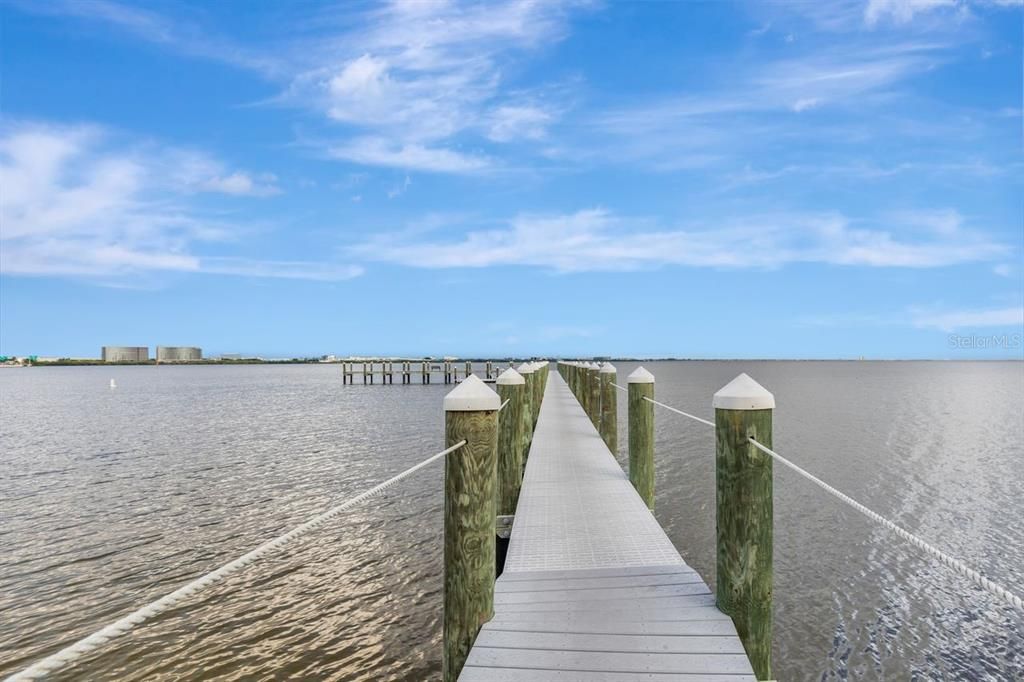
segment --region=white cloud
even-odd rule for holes
[[[556,114],[535,103],[510,103],[502,98],[505,62],[524,52],[538,49],[560,39],[566,31],[566,11],[561,3],[514,0],[502,3],[423,2],[391,3],[361,16],[357,26],[349,29],[313,58],[320,64],[295,75],[284,98],[320,109],[331,119],[355,127],[358,139],[332,147],[332,156],[360,163],[437,172],[460,173],[490,165],[494,160],[480,156],[468,157],[452,148],[454,140],[465,134],[480,134],[498,142],[539,139]],[[340,52],[332,48],[343,44]]]
[[[390,199],[396,198],[405,193],[412,183],[410,176],[406,175],[403,182],[395,186],[387,192],[387,197]]]
[[[258,260],[220,257],[221,258],[201,258],[201,271],[212,274],[221,274],[267,278],[311,280],[316,281],[340,281],[354,278],[364,274],[364,268],[352,265],[303,261]]]
[[[259,180],[255,179],[247,173],[241,172],[236,172],[221,176],[213,176],[201,184],[202,188],[209,191],[241,196],[270,196],[281,192],[275,184],[276,178],[272,175],[261,176]]]
[[[881,98],[909,78],[943,62],[940,43],[904,42],[881,47],[843,45],[821,49],[808,56],[772,60],[732,72],[728,80],[703,90],[631,101],[628,105],[590,114],[575,145],[604,162],[639,164],[650,170],[673,171],[685,168],[720,166],[736,159],[766,154],[766,148],[785,155],[796,149],[816,150],[825,145],[840,146],[850,141],[849,130],[830,131],[828,122],[811,125],[794,115],[810,110],[857,111],[857,121],[865,121],[863,111],[873,96]],[[891,128],[863,125],[864,135],[889,134]],[[915,136],[925,134],[922,125],[914,126]]]
[[[328,148],[328,155],[333,158],[346,160],[368,165],[391,167],[398,167],[403,169],[451,173],[469,173],[487,170],[491,160],[484,156],[467,154],[443,147],[431,147],[416,143],[395,143],[384,137],[362,137]]]
[[[1014,268],[1009,264],[1003,263],[997,265],[993,267],[993,273],[999,276],[1004,277],[1012,277],[1014,273]]]
[[[821,102],[818,98],[811,97],[809,98],[802,98],[797,100],[792,107],[795,112],[800,112],[817,107]]]
[[[176,12],[174,16],[109,0],[56,0],[46,3],[12,0],[22,11],[79,19],[110,27],[184,55],[210,59],[253,70],[287,85],[277,100],[319,110],[330,120],[351,127],[357,137],[382,140],[391,153],[334,155],[355,162],[434,172],[461,172],[494,163],[494,159],[479,156],[465,162],[455,147],[456,139],[465,134],[506,142],[517,139],[536,140],[556,114],[533,101],[529,106],[506,101],[507,65],[523,54],[545,48],[566,36],[569,9],[588,2],[516,0],[494,3],[447,1],[386,2],[370,9],[347,8],[343,13],[333,8],[307,13],[304,28],[317,27],[300,41],[279,40],[251,48],[221,37]],[[347,150],[354,142],[328,145]]]
[[[927,311],[915,311],[913,315],[913,326],[924,328],[933,328],[948,332],[964,329],[988,327],[1014,327],[1021,328],[1024,324],[1024,306],[993,309],[947,311],[943,312]]]
[[[0,135],[0,272],[13,275],[61,275],[112,279],[157,271],[196,272],[295,277],[306,271],[308,279],[344,279],[354,274],[343,266],[250,261],[208,260],[195,253],[194,247],[203,243],[228,241],[242,232],[240,226],[204,215],[188,201],[195,191],[214,191],[235,194],[259,194],[273,185],[260,185],[244,172],[223,172],[223,164],[193,150],[158,148],[151,142],[129,144],[117,141],[112,132],[89,126],[53,126],[36,123],[7,126]]]
[[[508,142],[520,139],[530,139],[535,140],[543,138],[546,133],[546,128],[553,119],[552,113],[537,106],[515,106],[507,105],[496,108],[492,113],[490,128],[488,136],[491,140],[499,142]]]
[[[267,197],[281,193],[276,176],[270,173],[253,174],[249,172],[228,169],[223,163],[205,153],[190,149],[149,148],[144,150],[147,165],[153,183],[167,183],[172,190],[190,193],[208,192],[239,196]]]
[[[912,20],[916,14],[925,13],[942,8],[955,8],[959,3],[955,0],[869,0],[864,11],[864,20],[869,25],[873,25],[884,19],[888,19],[896,23],[906,23]]]
[[[1007,247],[960,228],[948,233],[924,233],[902,229],[898,233],[875,226],[864,226],[837,214],[789,214],[756,216],[706,225],[694,224],[672,229],[634,228],[650,221],[616,217],[604,209],[596,208],[565,215],[519,215],[504,226],[471,231],[453,239],[413,239],[408,232],[380,235],[349,248],[353,256],[425,268],[485,267],[511,265],[544,267],[563,272],[596,271],[626,271],[670,265],[701,267],[744,268],[775,268],[803,262],[853,266],[924,268],[995,259],[1008,253]]]

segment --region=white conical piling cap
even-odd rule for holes
[[[521,385],[525,384],[525,380],[521,374],[510,367],[499,375],[496,380],[496,384],[501,385]]]
[[[616,369],[610,362],[605,362],[600,369],[600,373],[607,374],[611,374],[616,373]]]
[[[774,409],[775,405],[774,395],[746,374],[742,373],[713,395],[713,408],[732,410],[751,410]]]
[[[518,373],[522,375],[527,374],[531,374],[535,371],[531,363],[522,363],[517,369]]]
[[[501,401],[497,393],[491,389],[481,380],[472,373],[465,380],[445,396],[443,403],[444,411],[486,411],[499,409]]]
[[[640,366],[627,377],[627,382],[631,384],[651,384],[655,383],[655,379],[654,375],[644,368]]]

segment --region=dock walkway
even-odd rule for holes
[[[549,376],[525,472],[503,573],[495,585],[495,616],[481,629],[459,679],[464,682],[609,682],[679,680],[686,682],[752,682],[756,679],[731,619],[716,608],[714,596],[699,576],[684,561],[635,490],[562,378],[554,371]]]

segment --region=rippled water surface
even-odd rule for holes
[[[0,370],[0,674],[13,672],[443,448],[442,386],[342,386],[338,366],[40,368]],[[1024,363],[671,362],[646,364],[657,375],[657,398],[707,418],[713,391],[744,370],[776,394],[775,449],[869,506],[980,569],[1020,595],[1024,590]],[[442,467],[436,464],[375,499],[107,646],[64,674],[67,679],[209,679],[298,678],[423,680],[437,677],[440,669]],[[792,473],[775,468],[775,672],[779,680],[855,679],[980,680],[1024,679],[1024,621],[1021,616]],[[714,440],[710,428],[660,410],[657,414],[657,515],[685,559],[714,583]],[[620,401],[620,436],[625,450],[625,403]],[[620,378],[636,365],[620,363]]]

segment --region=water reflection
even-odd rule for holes
[[[342,386],[337,366],[257,367],[51,368],[4,372],[0,377],[0,497],[3,501],[0,566],[0,672],[12,672],[443,448],[442,385]],[[1024,370],[1022,363],[652,363],[658,399],[707,417],[713,392],[743,370],[777,394],[775,446],[791,459],[1018,592],[1024,590],[1024,503],[1021,498]],[[64,674],[67,679],[236,679],[272,676],[366,680],[435,678],[440,672],[442,468],[438,465],[337,519],[279,555],[272,556],[115,642]],[[796,476],[776,470],[776,671],[778,679],[1011,679],[1024,677],[1022,617]],[[660,410],[657,414],[657,515],[688,562],[710,582],[714,581],[714,444],[711,429]],[[626,460],[625,401],[620,401],[620,461]],[[620,363],[620,378],[636,366]]]

